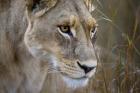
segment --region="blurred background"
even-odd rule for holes
[[[91,0],[95,8],[95,9],[92,13],[93,16],[97,21],[99,25],[98,29],[96,46],[100,46],[100,51],[98,54],[99,61],[98,64],[98,68],[95,77],[93,77],[90,81],[88,86],[84,88],[80,88],[75,90],[69,89],[61,79],[59,75],[55,74],[53,74],[49,75],[46,79],[46,83],[44,88],[43,93],[140,93],[140,0]]]

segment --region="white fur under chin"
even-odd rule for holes
[[[67,85],[69,87],[74,89],[86,86],[88,83],[89,79],[88,78],[78,79],[74,79],[67,77],[63,76],[63,79]]]

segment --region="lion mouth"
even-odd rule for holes
[[[89,78],[86,76],[84,76],[76,78],[72,77],[67,74],[63,73],[61,73],[62,77],[64,81],[68,87],[74,89],[82,87],[84,87],[88,84]]]
[[[65,77],[71,78],[72,79],[79,80],[88,79],[90,77],[84,76],[75,78],[68,75],[69,74],[63,73],[61,71],[61,74]]]

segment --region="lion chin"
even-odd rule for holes
[[[80,78],[76,79],[65,76],[62,76],[64,81],[67,85],[69,88],[75,89],[79,88],[84,87],[88,84],[89,79],[87,78],[82,77],[84,78]]]

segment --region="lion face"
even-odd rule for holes
[[[41,1],[36,3],[34,2],[31,9],[27,9],[27,17],[29,24],[26,32],[24,38],[25,43],[30,53],[37,59],[41,61],[47,62],[49,66],[48,70],[53,70],[59,72],[68,85],[74,87],[78,87],[86,85],[90,77],[94,75],[96,70],[97,62],[95,55],[95,52],[93,47],[95,43],[91,42],[94,41],[96,32],[96,27],[97,25],[95,20],[88,11],[83,0],[60,0],[54,4],[55,5],[49,8],[46,6],[45,2],[41,2],[42,0]]]

